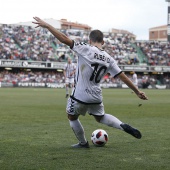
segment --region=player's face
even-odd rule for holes
[[[69,57],[68,59],[68,63],[70,64],[71,63],[71,59]]]

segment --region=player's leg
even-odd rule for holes
[[[79,110],[78,107],[79,109],[79,103],[78,103],[72,99],[70,97],[68,100],[66,111],[67,112],[70,125],[70,126],[72,129],[79,142],[78,144],[72,145],[72,147],[77,148],[89,148],[89,146],[88,142],[85,137],[85,134],[84,129],[79,119],[78,118],[80,114],[79,115],[79,111],[84,111],[81,109]],[[77,109],[75,109],[76,107]]]
[[[108,114],[104,114],[103,116],[98,116],[94,115],[94,117],[96,120],[98,122],[106,125],[112,127],[123,130],[121,126],[122,123],[119,119],[112,115]]]
[[[65,81],[66,94],[66,98],[70,97],[69,96],[69,79],[67,77]]]
[[[91,111],[92,114],[95,118],[97,122],[104,124],[108,126],[113,127],[118,129],[123,130],[126,132],[139,139],[141,138],[141,133],[136,129],[132,127],[131,126],[124,123],[114,116],[110,114],[106,114],[104,111],[104,107],[103,104],[99,104],[101,105],[92,106]]]
[[[74,83],[70,83],[71,93],[72,93],[74,87]]]
[[[96,116],[94,116],[97,122],[98,121],[100,123],[104,124],[108,126],[113,127],[118,129],[123,130],[128,133],[135,137],[135,138],[140,139],[142,136],[140,132],[140,131],[133,127],[125,123],[123,123],[117,118],[112,115],[108,114],[104,114],[102,117]]]
[[[89,113],[93,115],[97,122],[99,122],[108,126],[109,126],[119,129],[123,130],[121,126],[119,126],[123,123],[121,121],[112,115],[108,114],[105,114],[104,107],[103,103],[102,103],[98,105],[91,105],[88,111],[89,111]]]
[[[74,78],[72,78],[70,79],[70,83],[71,93],[73,91],[74,85]]]

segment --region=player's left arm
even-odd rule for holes
[[[139,98],[144,100],[148,100],[148,98],[145,94],[144,92],[140,91],[139,90],[132,82],[123,72],[117,76],[130,88],[134,91]]]

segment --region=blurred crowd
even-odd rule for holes
[[[4,71],[0,72],[0,82],[12,83],[15,84],[19,82],[28,82],[45,83],[64,83],[64,77],[62,73],[57,72],[57,73],[52,71],[50,72],[44,72],[40,71],[34,72],[30,71],[30,72],[23,71],[15,73],[14,73],[10,71]]]
[[[47,30],[43,29],[35,30],[34,28],[27,26],[15,26],[3,25],[2,28],[2,34],[0,40],[0,59],[22,60],[41,61],[59,61],[64,60],[63,56],[65,52],[66,53],[71,55],[72,53],[70,49],[62,44],[47,31]],[[60,56],[61,58],[58,57]]]
[[[62,72],[50,71],[27,71],[14,72],[5,70],[4,70],[0,72],[0,82],[16,84],[20,82],[39,83],[55,83],[59,84],[61,83],[65,83],[65,81],[64,76]],[[167,74],[166,76],[160,75],[142,75],[138,74],[138,87],[141,88],[148,88],[149,85],[153,86],[158,85],[170,85],[170,78]],[[107,74],[102,80],[102,83],[107,84],[122,84],[121,80],[119,78],[115,78],[111,77]],[[132,74],[128,73],[130,74],[126,74],[132,81]]]
[[[73,51],[68,47],[57,40],[48,30],[44,29],[36,29],[32,27],[28,26],[14,25],[2,25],[0,28],[0,59],[11,60],[17,60],[40,61],[45,61],[66,62],[68,57],[72,58],[73,62],[77,62],[77,57]],[[119,34],[104,33],[104,40],[105,42],[103,46],[104,50],[110,54],[117,62],[120,65],[124,65],[139,64],[137,48],[131,44],[133,43],[141,50],[144,55],[144,63],[151,66],[170,66],[170,43],[166,42],[134,41],[132,42],[131,36],[127,34]],[[64,83],[64,78],[63,73],[54,71],[23,71],[15,72],[11,71],[1,70],[0,73],[0,82],[9,82],[14,84],[20,82],[26,82],[49,83]],[[168,76],[152,75],[138,75],[138,81],[139,87],[144,88],[150,85],[163,84],[170,84],[170,80]],[[59,30],[61,31],[75,41],[79,41],[88,42],[88,37],[89,33],[82,30]],[[114,83],[121,84],[122,82],[118,79],[111,78],[107,74],[102,81],[105,83]],[[127,77],[132,78],[131,73]]]
[[[139,61],[136,49],[133,47],[132,46],[130,42],[131,38],[129,35],[121,35],[121,36],[109,34],[110,35],[105,35],[104,40],[105,42],[103,47],[105,51],[109,53],[117,62],[120,65],[125,65],[138,64],[139,62]]]
[[[149,86],[154,87],[156,86],[154,85],[168,85],[169,88],[170,86],[170,79],[169,75],[159,75],[147,74],[145,75],[141,74],[137,74],[138,83],[138,87],[141,88],[148,88]],[[118,78],[109,77],[107,74],[103,79],[102,82],[105,83],[113,83],[122,84],[123,82]],[[127,77],[133,82],[132,74],[131,74],[126,73]]]
[[[168,42],[148,42],[144,41],[142,42],[136,42],[136,44],[142,51],[146,57],[146,61],[145,61],[148,65],[153,66],[161,65],[162,66],[170,66],[170,43]]]
[[[3,24],[1,28],[0,33],[1,33],[0,42],[0,59],[22,60],[43,61],[54,61],[58,62],[62,61],[66,61],[69,56],[73,59],[73,63],[77,61],[77,57],[71,49],[58,41],[48,30],[40,28],[41,29],[36,29],[32,27],[28,26],[14,25],[7,25]],[[103,47],[105,50],[107,52],[116,60],[119,65],[125,65],[138,64],[139,60],[137,51],[131,43],[131,38],[129,34],[119,34],[104,33],[104,39],[105,43]],[[141,42],[136,41],[135,43],[137,47],[139,47],[145,56],[144,62],[152,66],[158,65],[165,66],[170,66],[170,43],[160,42],[141,41]],[[81,41],[88,42],[88,37],[89,33],[82,30],[72,30],[59,30],[61,31],[72,39],[76,41]]]
[[[58,62],[67,60],[68,56],[72,58],[75,63],[77,60],[77,56],[69,48],[58,41],[48,30],[44,29],[36,29],[32,27],[28,26],[2,25],[1,31],[0,46],[0,59],[22,60],[45,61],[56,61]],[[106,34],[104,38],[105,43],[103,48],[116,60],[118,64],[135,64],[139,62],[136,50],[131,45],[129,41],[130,37],[127,35],[119,35],[121,36],[116,35]],[[77,41],[81,41],[88,42],[88,32],[81,31],[75,30],[59,30],[61,31],[72,39]]]

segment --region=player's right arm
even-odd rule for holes
[[[73,43],[74,43],[71,39],[61,32],[56,29],[51,25],[47,23],[38,17],[32,17],[37,21],[32,23],[37,24],[36,28],[38,27],[42,27],[47,29],[61,42],[71,47],[73,47]]]
[[[122,73],[117,76],[130,88],[134,91],[139,98],[144,100],[148,100],[148,98],[145,94],[144,92],[138,90],[138,89],[126,75],[122,72]]]

